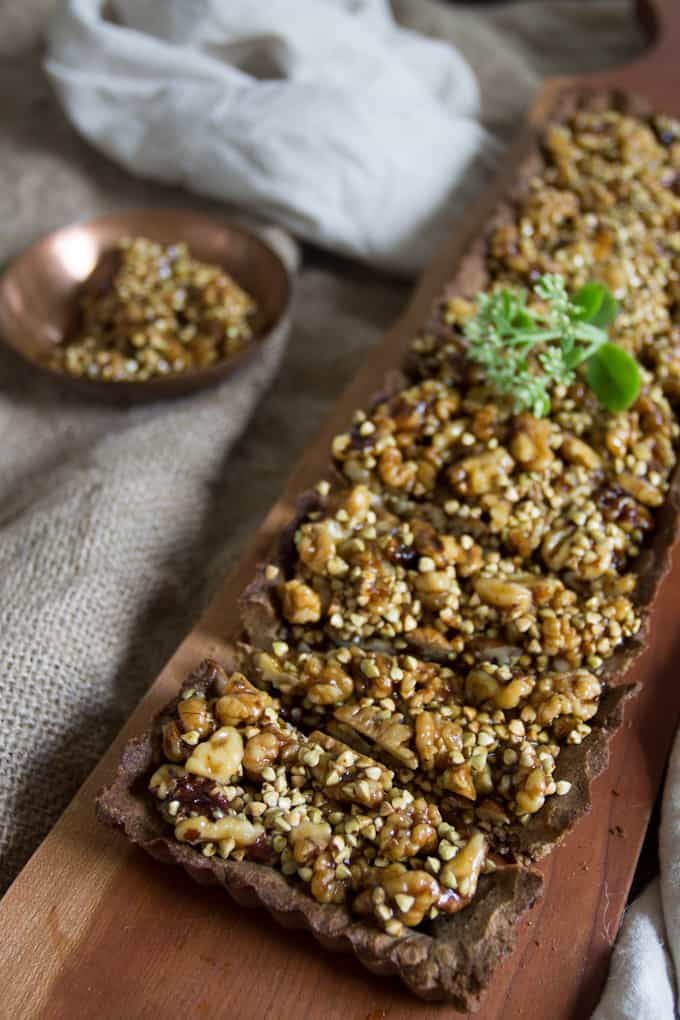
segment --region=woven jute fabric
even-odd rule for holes
[[[306,251],[299,280],[290,340],[285,351],[275,350],[221,387],[181,401],[128,410],[85,403],[48,379],[39,378],[10,353],[0,349],[0,829],[0,888],[6,886],[54,821],[203,607],[276,495],[295,460],[318,427],[327,408],[407,300],[410,284],[384,278],[341,260]],[[89,149],[66,122],[41,73],[42,35],[50,0],[0,0],[0,221],[0,261],[5,262],[40,235],[70,221],[134,205],[190,206],[226,213],[213,204],[129,176]],[[395,0],[396,14],[405,25],[454,42],[471,62],[481,79],[485,123],[503,139],[511,134],[542,74],[600,68],[629,58],[643,44],[627,3],[531,3],[462,7],[419,0]]]

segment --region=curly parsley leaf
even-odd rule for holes
[[[511,397],[517,410],[529,410],[537,417],[547,415],[551,408],[549,392],[554,385],[568,386],[574,381],[576,368],[585,362],[587,383],[603,405],[613,412],[624,410],[636,399],[640,389],[640,373],[636,361],[621,348],[609,342],[607,328],[617,315],[618,305],[610,291],[600,283],[590,282],[570,297],[563,278],[556,274],[544,274],[536,284],[533,291],[543,305],[527,307],[527,292],[505,289],[478,296],[478,314],[466,323],[464,330],[468,343],[468,356],[483,368],[490,383],[500,392]]]

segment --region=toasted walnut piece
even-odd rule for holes
[[[243,674],[235,672],[228,679],[225,693],[215,704],[214,711],[219,721],[225,725],[234,726],[245,723],[253,723],[259,721],[266,708],[273,708],[276,703],[266,692],[260,690],[250,683]]]
[[[473,780],[471,768],[469,761],[464,763],[447,769],[442,774],[442,783],[444,788],[468,800],[473,801],[477,800],[477,789]]]
[[[492,700],[497,708],[504,710],[516,708],[520,703],[532,690],[534,681],[530,676],[516,676],[503,685],[496,677],[482,668],[475,668],[467,675],[465,688],[467,696],[473,704],[480,704],[488,700]]]
[[[601,463],[601,457],[586,443],[577,437],[567,434],[564,438],[560,448],[560,452],[566,460],[573,464],[582,466],[590,470],[594,470],[600,467]]]
[[[415,722],[415,743],[420,762],[424,769],[431,770],[436,763],[440,766],[451,760],[451,755],[462,751],[462,731],[458,724],[444,718],[435,712],[424,711],[417,716]]]
[[[675,454],[672,440],[667,436],[660,434],[654,437],[653,441],[648,441],[648,446],[664,468],[672,468],[675,463]]]
[[[248,774],[259,776],[265,768],[270,767],[277,759],[283,742],[276,733],[269,731],[264,731],[253,736],[247,741],[243,755],[243,766]]]
[[[488,404],[475,411],[470,426],[471,431],[481,442],[487,442],[492,438],[497,436],[499,428],[499,411],[495,404]]]
[[[543,471],[549,466],[554,457],[550,442],[553,427],[549,419],[538,419],[526,412],[518,416],[515,423],[517,430],[510,447],[513,457],[526,469],[532,471]]]
[[[303,582],[297,579],[293,579],[284,584],[282,594],[283,612],[286,619],[295,624],[300,624],[318,622],[321,617],[321,601],[316,592]]]
[[[664,400],[660,403],[648,393],[643,393],[633,406],[639,415],[642,430],[645,435],[655,435],[661,433],[670,433],[673,418],[670,406]]]
[[[327,662],[316,677],[308,679],[307,698],[311,704],[320,705],[330,705],[342,703],[352,695],[354,685],[351,677],[336,662]]]
[[[418,490],[421,494],[427,492],[433,488],[436,480],[437,470],[435,466],[424,460],[420,460],[417,466],[416,478],[418,485]]]
[[[336,866],[331,855],[328,851],[323,851],[316,856],[313,865],[313,873],[310,885],[310,890],[315,899],[321,903],[330,903],[341,904],[346,900],[349,878],[339,878],[336,871]]]
[[[264,832],[263,826],[259,824],[250,822],[247,818],[228,816],[214,821],[202,816],[184,819],[175,828],[175,837],[182,842],[222,841],[233,840],[236,847],[244,847],[253,845]]]
[[[531,591],[524,585],[509,581],[503,581],[493,578],[479,577],[474,580],[474,589],[482,601],[505,611],[510,611],[514,614],[521,615],[526,614],[530,610],[532,603]]]
[[[385,720],[383,710],[377,705],[365,705],[349,704],[338,707],[334,712],[334,718],[344,725],[351,728],[383,749],[400,763],[408,768],[416,768],[419,760],[409,746],[413,733],[412,727],[404,723],[403,718],[399,715],[392,715]]]
[[[443,568],[454,562],[458,558],[459,548],[458,542],[453,536],[440,534],[428,521],[415,517],[410,524],[413,535],[413,547],[420,557],[425,557],[432,560],[435,568]]]
[[[616,565],[616,553],[620,546],[611,535],[599,534],[596,539],[585,539],[581,531],[571,525],[561,526],[563,522],[558,522],[545,538],[541,548],[541,555],[545,564],[553,570],[570,570],[582,580],[593,581],[613,571]]]
[[[389,860],[400,861],[434,850],[437,844],[437,827],[441,822],[441,816],[437,806],[427,803],[422,797],[417,799],[386,816],[379,834],[378,843],[381,855]]]
[[[528,588],[531,592],[534,603],[539,607],[550,604],[559,591],[563,590],[564,586],[558,578],[547,576],[548,577],[532,574],[522,574],[514,578],[517,582]]]
[[[461,895],[470,899],[475,893],[480,873],[488,852],[488,844],[483,834],[475,833],[464,847],[458,852],[454,858],[446,863],[439,874],[439,880],[444,886],[458,890]]]
[[[654,507],[660,506],[663,502],[664,498],[664,493],[662,489],[655,487],[643,478],[637,476],[628,472],[624,472],[617,476],[617,483],[637,500],[647,506]]]
[[[435,756],[435,742],[436,728],[435,717],[433,713],[423,712],[416,718],[415,727],[415,739],[416,747],[421,764],[427,769],[433,767]]]
[[[499,709],[506,710],[516,708],[525,697],[529,694],[533,687],[534,681],[532,677],[526,676],[517,676],[504,685],[500,686],[498,691],[494,696],[493,701]]]
[[[182,700],[178,704],[178,713],[184,732],[193,731],[201,737],[207,736],[214,728],[214,721],[205,698],[196,695]]]
[[[546,522],[545,518],[534,518],[529,522],[523,522],[518,526],[512,519],[504,537],[505,541],[511,551],[517,554],[524,561],[528,560],[539,546],[545,530]]]
[[[535,689],[530,696],[529,702],[536,709],[538,725],[551,726],[559,716],[573,716],[576,721],[586,721],[595,715],[602,690],[601,682],[594,674],[584,669],[557,673],[548,673],[539,678]]]
[[[572,552],[572,541],[576,536],[576,529],[571,526],[554,527],[545,537],[541,546],[541,557],[543,561],[551,570],[560,571],[567,568]]]
[[[323,575],[327,570],[328,563],[336,554],[336,545],[332,537],[328,520],[317,523],[309,523],[299,530],[296,539],[297,550],[302,562],[314,573]]]
[[[417,474],[417,465],[412,461],[404,461],[401,451],[393,445],[383,450],[378,461],[378,473],[384,484],[396,489],[403,489],[410,492],[416,480]]]
[[[455,563],[457,575],[464,578],[471,576],[481,568],[483,563],[483,552],[480,546],[475,543],[469,544],[466,549],[462,544],[458,543],[455,553],[452,557],[454,563]],[[445,537],[449,539],[450,535]]]
[[[369,488],[365,484],[360,484],[353,487],[345,501],[345,508],[351,517],[361,520],[365,518],[371,507],[374,497]]]
[[[386,720],[379,732],[376,739],[384,748],[406,767],[415,768],[418,760],[408,746],[412,736],[411,727],[403,722]]]
[[[212,779],[218,782],[226,783],[241,774],[241,769],[244,749],[241,734],[232,726],[223,726],[212,735],[209,740],[197,745],[185,764],[186,772]]]
[[[414,629],[410,632],[408,636],[411,643],[424,649],[432,647],[447,651],[451,650],[451,642],[439,631],[435,627],[425,626]]]
[[[440,595],[449,592],[452,587],[453,579],[450,574],[446,570],[438,571],[434,570],[418,575],[414,581],[414,588],[422,595]]]
[[[166,758],[174,762],[182,762],[188,755],[190,750],[188,746],[182,743],[180,729],[176,720],[170,720],[163,725],[162,730],[162,738],[163,752]]]
[[[493,493],[489,493],[481,497],[480,502],[483,508],[489,515],[489,525],[491,532],[495,534],[500,533],[506,528],[512,511],[512,504],[508,501]]]
[[[548,782],[544,769],[540,766],[531,770],[522,787],[516,794],[517,806],[520,812],[534,814],[544,805]]]
[[[297,689],[299,680],[294,670],[290,669],[277,658],[270,654],[263,652],[258,652],[253,659],[256,668],[261,675],[262,680],[268,688],[273,687],[285,694]]]
[[[438,882],[432,875],[422,870],[416,870],[397,872],[387,867],[382,875],[377,876],[393,906],[397,919],[407,926],[414,927],[421,923],[441,894],[441,889]]]
[[[500,446],[494,450],[466,458],[453,465],[448,472],[448,478],[455,490],[461,495],[479,495],[497,490],[510,474],[514,466],[514,461],[506,449]]]
[[[332,828],[327,822],[314,823],[306,819],[291,830],[289,838],[292,845],[294,858],[298,864],[307,864],[329,845],[332,835]]]
[[[466,696],[474,705],[478,705],[495,697],[500,687],[500,683],[493,675],[481,668],[476,668],[471,670],[466,678],[465,685]]]

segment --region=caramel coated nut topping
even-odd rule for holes
[[[447,856],[439,856],[441,814],[435,805],[394,784],[392,772],[370,757],[318,730],[306,737],[285,719],[276,700],[265,694],[267,705],[258,721],[229,703],[230,715],[240,718],[235,726],[219,726],[207,741],[197,744],[184,767],[167,762],[155,771],[148,787],[178,841],[196,846],[204,856],[272,862],[287,876],[303,882],[319,903],[346,903],[391,934],[401,934],[406,927],[417,925],[432,911],[460,909],[473,898],[482,864],[472,873],[466,892],[453,900],[436,876]],[[219,670],[220,698],[205,697],[208,713],[216,712],[223,698],[232,697],[252,707],[256,690],[241,672],[228,675]],[[470,842],[471,835],[446,826],[452,853],[457,853]]]
[[[620,305],[614,340],[638,359],[643,386],[636,402],[616,415],[599,405],[579,369],[571,386],[554,385],[548,417],[516,412],[467,358],[462,327],[475,310],[475,295],[442,298],[432,327],[411,343],[407,383],[356,415],[350,429],[332,441],[336,481],[319,483],[279,562],[266,565],[262,573],[274,623],[262,639],[253,627],[253,647],[240,649],[240,667],[213,689],[189,693],[162,726],[163,763],[151,778],[150,791],[166,824],[202,855],[267,863],[323,904],[343,905],[395,938],[470,904],[482,874],[495,871],[523,845],[516,835],[550,806],[570,808],[569,747],[587,741],[597,725],[607,661],[640,631],[642,617],[636,593],[638,558],[649,542],[676,463],[680,369],[676,313],[680,300],[679,196],[680,124],[581,108],[545,133],[545,166],[487,238],[487,290],[499,286],[530,289],[537,273],[560,272],[571,293],[593,278],[608,284]]]
[[[145,238],[123,239],[118,246],[110,281],[95,280],[80,296],[80,325],[76,333],[54,348],[49,357],[50,366],[71,375],[111,381],[142,380],[206,366],[237,353],[252,342],[258,312],[254,301],[221,267],[196,261],[183,243],[164,246]]]
[[[244,752],[243,740],[240,732],[231,726],[223,726],[215,731],[209,740],[196,746],[185,764],[186,771],[193,774],[226,783],[240,775]]]
[[[232,840],[235,847],[244,847],[253,845],[264,832],[262,825],[253,824],[245,818],[227,817],[212,821],[205,817],[199,816],[183,820],[175,828],[175,835],[178,840],[187,842],[214,841],[218,842]]]
[[[485,837],[479,833],[472,836],[469,842],[449,861],[443,867],[440,874],[441,883],[449,888],[456,889],[464,895],[468,894],[468,890],[475,887],[485,859],[487,848]]]

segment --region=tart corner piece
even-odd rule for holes
[[[215,853],[206,856],[197,845],[179,841],[158,810],[148,789],[149,780],[163,759],[163,727],[176,716],[179,704],[207,691],[212,684],[230,680],[216,663],[206,662],[184,682],[181,694],[161,714],[148,732],[126,744],[114,781],[97,797],[97,818],[119,831],[158,860],[180,865],[195,882],[223,887],[240,906],[263,906],[284,926],[309,929],[323,946],[338,951],[353,952],[366,968],[380,975],[398,975],[415,994],[426,999],[447,999],[460,1011],[474,1010],[497,965],[512,948],[519,919],[532,906],[541,891],[542,879],[539,873],[513,864],[480,876],[476,894],[463,909],[451,915],[441,914],[423,930],[404,928],[397,937],[350,913],[345,904],[318,903],[295,877],[288,878],[268,864],[253,860],[228,860]]]

